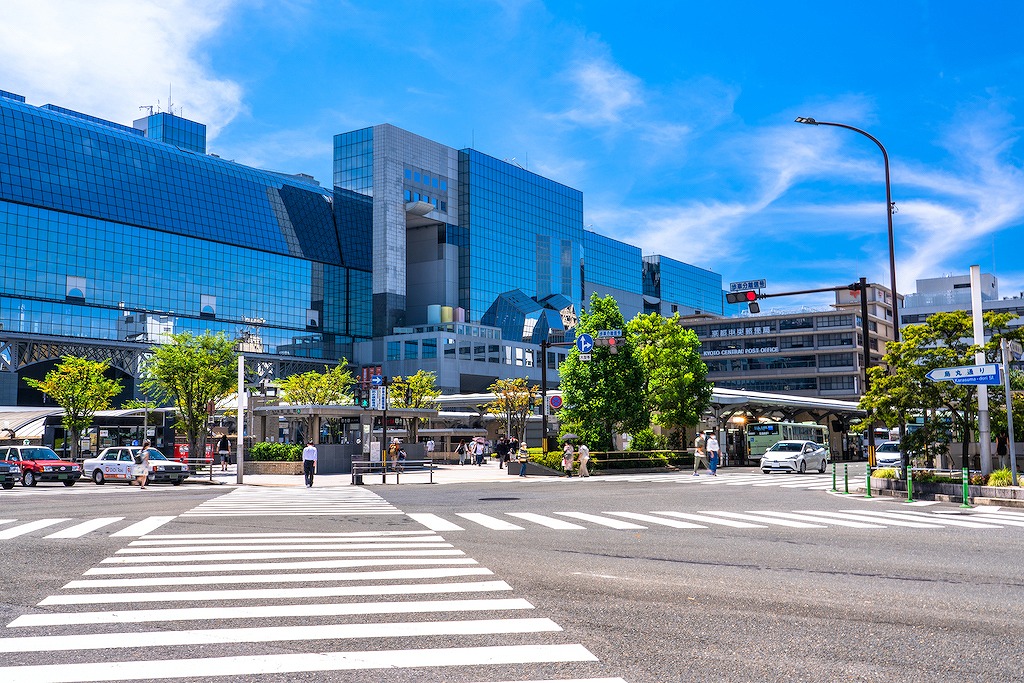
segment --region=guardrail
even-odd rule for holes
[[[394,474],[396,484],[400,483],[401,474],[408,474],[427,471],[429,475],[429,483],[433,483],[433,473],[436,468],[433,459],[415,460],[407,459],[403,461],[392,461],[385,464],[381,462],[352,462],[351,484],[356,485],[363,485],[363,476],[381,473],[381,484],[386,484],[388,473]]]

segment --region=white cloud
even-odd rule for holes
[[[223,24],[232,5],[232,0],[92,0],[86,3],[67,0],[5,0],[0,28],[0,88],[24,95],[33,104],[51,103],[125,124],[142,116],[139,105],[160,105],[166,111],[170,86],[176,111],[181,106],[184,116],[207,124],[211,139],[242,109],[242,88],[235,82],[216,77],[204,60],[201,47]]]

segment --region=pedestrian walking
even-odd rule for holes
[[[503,468],[505,463],[509,457],[509,450],[511,445],[506,436],[499,437],[499,440],[495,447],[495,452],[499,465],[499,469]]]
[[[572,474],[574,455],[574,450],[572,444],[567,442],[564,446],[563,451],[562,466],[565,471],[568,478],[572,478]]]
[[[474,441],[474,450],[476,465],[478,466],[482,466],[484,459],[485,450],[485,446],[482,440],[480,441]]]
[[[456,449],[456,453],[459,457],[459,464],[464,466],[469,450],[465,441],[466,440],[461,440],[460,443]]]
[[[697,471],[701,463],[707,468],[710,469],[705,453],[706,441],[702,433],[698,433],[694,443],[695,448],[694,459],[693,476],[699,476],[698,471]]]
[[[222,471],[227,471],[227,467],[230,451],[230,445],[226,434],[221,436],[218,445],[218,452],[221,464]]]
[[[518,461],[520,464],[520,471],[518,476],[522,477],[526,477],[527,464],[529,461],[529,457],[527,444],[524,442],[519,445],[518,452]]]
[[[141,490],[146,488],[148,481],[150,453],[151,441],[145,440],[141,449],[134,457],[134,462],[132,468],[132,473]]]
[[[310,439],[302,452],[304,478],[306,487],[312,487],[316,468],[318,453],[317,448]]]
[[[579,475],[582,477],[589,477],[588,464],[590,457],[589,447],[584,444],[581,444],[578,449],[579,471]]]
[[[1006,431],[1001,431],[996,438],[996,453],[999,459],[999,463],[1000,467],[1007,467],[1006,458],[1008,454],[1008,436]]]
[[[391,442],[388,448],[388,459],[391,464],[392,470],[397,470],[399,455],[402,449],[400,440],[396,437],[394,437]],[[385,470],[387,464],[385,462]]]
[[[706,450],[709,457],[709,468],[711,476],[717,476],[717,469],[718,467],[720,454],[719,443],[714,433],[710,433],[706,439]]]

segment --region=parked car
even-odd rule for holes
[[[900,442],[896,441],[887,441],[878,445],[875,450],[875,459],[876,467],[900,467],[902,464],[902,454],[900,448]]]
[[[135,455],[141,451],[141,447],[135,446],[107,447],[96,457],[82,462],[86,477],[91,478],[95,484],[102,485],[108,480],[129,482],[133,480],[132,471]],[[181,484],[189,475],[189,469],[187,464],[169,460],[161,453],[150,448],[149,463],[150,461],[149,483],[162,483],[169,482],[176,486]]]
[[[0,483],[3,489],[13,489],[20,476],[20,470],[16,464],[4,462],[0,462]]]
[[[29,487],[35,486],[38,482],[59,481],[69,487],[74,485],[81,476],[81,466],[75,463],[63,460],[50,448],[43,446],[1,446],[0,451],[0,461],[15,465],[20,469],[22,485]]]
[[[775,442],[764,454],[760,461],[760,467],[763,473],[767,474],[776,471],[804,473],[809,469],[815,469],[820,473],[825,472],[829,458],[829,452],[826,447],[813,441],[793,440]]]

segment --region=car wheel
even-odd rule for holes
[[[762,470],[763,474],[768,475],[771,473],[770,470]]]
[[[106,482],[102,470],[96,469],[93,473],[92,478],[93,482],[98,485],[102,485]]]
[[[818,472],[821,473],[825,473],[827,467],[828,461],[824,458],[822,458]]]
[[[67,487],[71,487],[75,485],[77,481],[78,480],[66,480],[62,483]]]
[[[798,472],[803,475],[806,471],[806,461],[802,460],[801,460],[798,467]]]
[[[178,479],[180,480],[176,480],[172,481],[172,485],[175,486],[179,486],[182,484],[182,480]]]
[[[11,481],[12,482],[5,482],[2,484],[2,488],[6,490],[9,490],[14,488],[15,482]]]
[[[34,487],[37,483],[37,479],[32,471],[27,471],[23,474],[22,481],[23,486],[30,487]]]

